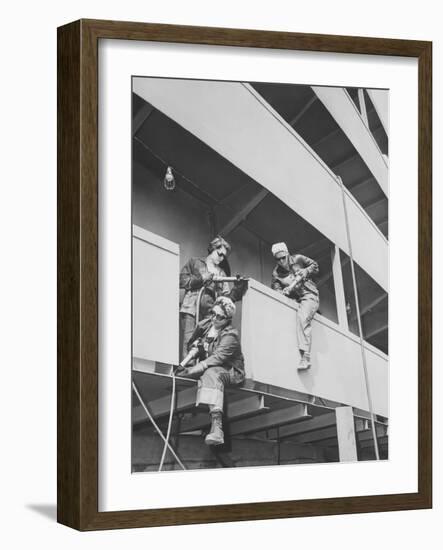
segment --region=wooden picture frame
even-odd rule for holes
[[[432,46],[431,42],[374,38],[167,25],[112,21],[80,20],[58,28],[58,522],[80,530],[90,530],[249,520],[428,508],[432,507],[432,356],[432,221],[431,216],[432,194]],[[150,41],[338,53],[412,57],[418,59],[419,113],[418,127],[419,237],[419,288],[418,435],[418,489],[416,493],[272,502],[110,512],[98,512],[98,144],[98,43],[99,39]]]

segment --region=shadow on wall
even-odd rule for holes
[[[57,506],[54,504],[26,504],[25,507],[30,510],[35,512],[42,516],[55,522],[57,519]]]

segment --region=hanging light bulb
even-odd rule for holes
[[[166,172],[163,183],[166,190],[170,191],[174,190],[176,185],[174,176],[172,172],[172,168],[168,165]]]

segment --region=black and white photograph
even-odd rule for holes
[[[388,460],[389,422],[389,206],[389,90],[352,87],[322,86],[307,84],[179,79],[140,75],[132,77],[132,218],[132,286],[132,473]]]

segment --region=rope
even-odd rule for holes
[[[378,443],[375,428],[375,416],[373,410],[367,366],[366,357],[366,353],[364,345],[358,296],[352,249],[351,237],[350,232],[344,185],[340,176],[336,176],[337,179],[341,187],[346,229],[352,277],[353,283],[356,308],[359,334],[360,344],[362,359],[368,403],[370,415],[372,420],[371,424],[376,460],[380,460],[379,455]]]
[[[186,468],[179,458],[176,453],[167,440],[156,423],[142,399],[134,382],[132,382],[132,387],[141,405],[149,419],[158,433],[169,449],[171,453],[174,457],[183,470],[186,470]]]

